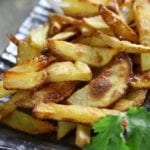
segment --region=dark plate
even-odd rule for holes
[[[78,149],[74,146],[73,142],[74,143],[73,135],[71,135],[67,136],[64,140],[58,141],[56,139],[55,134],[47,134],[35,136],[34,135],[30,135],[17,131],[2,125],[0,125],[0,149],[9,150],[74,150]],[[55,12],[52,8],[47,2],[46,0],[40,0],[38,4],[34,7],[30,14],[22,24],[18,30],[18,32],[16,35],[17,38],[22,39],[28,34],[31,29],[37,27],[38,25],[46,23],[48,20],[48,13],[53,12]],[[2,54],[0,57],[0,73],[15,65],[16,60],[15,58],[17,54],[17,50],[15,45],[11,43],[10,42],[8,46],[6,49]],[[1,101],[5,101],[7,99],[2,97]]]

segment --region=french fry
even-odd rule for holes
[[[49,16],[50,19],[52,19],[52,21],[55,21],[61,24],[62,25],[78,25],[82,23],[83,22],[79,19],[76,19],[72,17],[68,16],[61,15],[54,13],[50,13]]]
[[[55,40],[66,40],[78,34],[78,32],[69,31],[66,31],[58,33],[57,34],[50,38],[50,39]]]
[[[40,49],[32,46],[29,41],[29,39],[27,39],[25,40],[20,42],[18,46],[18,51],[17,60],[17,64],[20,64],[24,62],[25,61],[27,61],[33,59],[35,57],[41,56],[40,55]],[[29,54],[30,52],[30,56]]]
[[[20,42],[13,34],[9,33],[7,35],[8,39],[12,42],[17,46],[19,46]]]
[[[47,33],[51,36],[53,36],[61,31],[62,27],[62,26],[59,22],[52,20],[51,21],[49,27],[49,33]]]
[[[147,89],[149,89],[150,87],[150,71],[146,71],[148,72],[144,72],[144,73],[140,75],[139,73],[139,75],[135,75],[132,79],[130,83],[132,87],[140,89],[144,89],[142,88]]]
[[[90,136],[91,138],[91,127],[79,124],[77,125],[76,134],[75,145],[76,145],[81,148],[83,148],[85,145],[90,143],[90,138],[91,140]]]
[[[135,18],[136,23],[139,33],[139,35],[140,43],[147,46],[150,46],[150,15],[149,13],[150,5],[148,0],[143,1],[141,0],[135,0],[133,7],[134,8]],[[141,69],[142,71],[146,71],[150,69],[150,64],[149,57],[150,59],[150,54],[141,54]]]
[[[107,35],[101,32],[101,33],[99,32],[97,36],[98,37],[108,46],[109,46],[117,50],[117,51],[131,53],[150,53],[150,47],[142,45],[136,44],[131,43],[127,41],[121,41],[118,39],[114,37],[110,36]]]
[[[20,72],[6,71],[4,74],[4,79],[3,84],[4,82],[4,88],[8,89],[9,90],[26,90],[34,88],[39,86],[45,82],[47,78],[47,75],[45,71],[35,72]]]
[[[15,103],[18,107],[25,108],[32,108],[36,105],[41,102],[46,102],[44,103],[51,102],[58,103],[63,101],[64,99],[69,97],[75,89],[75,88],[77,84],[76,82],[72,82],[68,81],[68,82],[49,83],[48,83],[44,85],[39,89],[29,93],[27,97],[23,99],[21,99]]]
[[[147,91],[148,90],[137,90],[135,91],[129,92],[126,96],[120,99],[113,105],[113,109],[116,110],[122,111],[126,111],[132,107],[139,107],[143,104],[146,97]]]
[[[131,42],[136,43],[138,42],[138,37],[136,33],[124,22],[114,13],[105,7],[106,6],[100,5],[99,10],[100,10],[100,14],[109,27],[113,30],[114,34],[120,39],[122,40],[126,40]]]
[[[109,27],[104,21],[100,15],[96,16],[87,18],[83,18],[84,23],[95,29],[109,29]]]
[[[44,119],[51,119],[65,121],[71,122],[84,124],[91,125],[100,118],[109,115],[120,115],[120,111],[108,109],[100,109],[92,107],[87,106],[73,105],[66,105],[51,103],[43,104],[45,103],[40,103],[33,109],[33,113],[37,118]]]
[[[88,64],[89,65],[96,67],[100,67],[106,65],[117,53],[117,51],[113,49],[107,48],[98,48],[85,45],[81,44],[73,44],[68,42],[62,41],[58,41],[48,40],[48,48],[56,55],[60,57],[64,60],[69,60],[82,61]]]
[[[64,61],[66,62],[59,62],[53,63],[53,64],[48,66],[45,70],[47,72],[48,76],[47,80],[50,82],[54,82],[69,81],[76,81],[74,80],[81,81],[87,81],[91,80],[92,76],[91,70],[90,69],[87,64],[83,63],[84,62],[77,61],[74,63],[73,63],[69,61]]]
[[[0,81],[0,98],[4,97],[11,94],[15,93],[15,90],[6,90],[3,86],[3,81]]]
[[[24,92],[17,92],[6,102],[1,104],[0,107],[0,120],[1,120],[5,118],[9,115],[16,110],[17,106],[16,108],[15,102],[20,99],[24,98],[25,94]]]
[[[18,110],[15,111],[7,117],[6,118],[2,120],[2,123],[8,126],[23,132],[30,134],[40,134],[54,131],[57,129],[54,126],[46,122],[36,119],[31,116],[20,111],[16,111]]]
[[[122,56],[119,56],[107,67],[100,73],[98,77],[92,80],[89,84],[75,92],[72,95],[68,100],[69,104],[83,105],[87,106],[85,105],[96,107],[106,107],[110,105],[116,101],[123,95],[124,95],[126,90],[128,86],[127,86],[129,79],[131,71],[131,66],[129,58],[125,55],[120,55]]]
[[[46,41],[48,34],[49,29],[49,25],[44,25],[46,26],[39,26],[38,28],[34,29],[33,28],[29,35],[30,42],[32,46],[42,49],[46,47]]]
[[[33,58],[33,59],[25,61],[21,64],[19,64],[16,66],[9,69],[9,71],[18,72],[34,72],[39,71],[47,66],[56,59],[55,58],[55,57],[52,56],[48,57],[41,55],[41,56]]]
[[[58,121],[57,135],[57,139],[59,140],[66,136],[66,135],[76,128],[76,124],[74,123],[62,121]]]
[[[96,15],[99,13],[98,10],[99,4],[97,4],[88,0],[81,1],[79,0],[62,0],[62,2],[65,2],[68,6],[62,8],[64,12],[64,14],[70,16],[78,18],[81,17],[88,17]]]

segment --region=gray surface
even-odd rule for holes
[[[0,0],[0,53],[4,50],[8,43],[7,34],[7,33],[11,33],[15,34],[16,33],[18,28],[24,20],[29,14],[33,7],[38,1],[39,0]]]

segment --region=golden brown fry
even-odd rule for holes
[[[15,90],[6,90],[3,86],[3,81],[0,81],[0,98],[4,97],[11,94],[15,93]]]
[[[20,42],[13,34],[9,33],[8,32],[7,36],[11,42],[12,42],[17,46],[19,46]]]
[[[44,85],[39,89],[31,93],[28,93],[28,97],[27,97],[16,102],[16,105],[23,108],[32,108],[36,105],[41,102],[46,102],[44,103],[51,102],[58,103],[62,101],[66,98],[70,96],[75,89],[76,85],[76,82],[72,82],[68,81],[68,82],[49,83],[48,83]]]
[[[48,75],[47,80],[49,82],[53,82],[70,81],[87,81],[91,80],[92,76],[91,70],[89,66],[86,64],[82,62],[78,61],[77,61],[74,63],[73,63],[70,61],[65,61],[63,62],[59,62],[53,63],[53,64],[48,66],[45,70],[46,71]]]
[[[76,145],[81,148],[83,148],[85,145],[90,143],[91,135],[91,127],[84,125],[79,124],[77,125],[76,134],[75,145]]]
[[[146,97],[147,91],[148,90],[137,90],[135,91],[129,92],[126,96],[120,99],[113,105],[113,109],[116,110],[122,111],[126,111],[132,107],[139,107],[143,104]]]
[[[83,18],[84,23],[95,29],[109,29],[108,25],[105,23],[100,15],[96,16],[87,18]]]
[[[149,0],[135,0],[134,2],[133,9],[134,7],[135,19],[136,23],[139,33],[139,35],[140,43],[147,46],[150,46],[150,13],[149,15],[150,5]],[[149,62],[150,54],[142,54],[141,57],[141,67],[142,71],[146,71],[150,69],[150,64]]]
[[[85,45],[81,44],[75,44],[63,41],[60,41],[48,40],[48,48],[56,55],[60,57],[64,60],[69,60],[82,61],[92,66],[96,67],[100,67],[106,65],[118,52],[116,50],[108,48],[98,48]]]
[[[20,42],[18,46],[18,51],[17,60],[17,64],[20,64],[24,62],[25,61],[27,61],[33,59],[35,57],[41,56],[40,55],[40,48],[36,48],[31,45],[28,39],[25,40]]]
[[[15,111],[7,117],[6,118],[2,120],[2,123],[8,126],[23,132],[30,134],[39,134],[55,131],[56,129],[55,127],[47,122],[42,121],[34,118],[31,116],[20,111],[16,111],[18,110]]]
[[[106,6],[100,5],[100,14],[104,20],[109,26],[113,31],[114,33],[119,39],[124,40],[125,40],[136,43],[138,42],[138,37],[136,33],[125,23],[114,13],[105,7]]]
[[[45,68],[47,66],[56,59],[54,58],[56,57],[51,56],[47,57],[42,55],[41,56],[33,58],[33,59],[25,61],[21,64],[16,65],[16,66],[9,69],[8,71],[19,72],[33,72],[40,71],[40,70]]]
[[[33,28],[29,35],[29,39],[32,46],[42,49],[46,47],[46,41],[48,34],[49,29],[49,25],[48,24],[46,25],[37,27],[39,28],[34,29]]]
[[[118,39],[114,37],[110,36],[107,35],[101,32],[100,34],[100,31],[97,35],[97,37],[99,37],[106,45],[111,47],[117,50],[117,51],[131,53],[148,53],[146,52],[150,53],[150,47],[136,44],[131,43],[127,41],[121,41]]]
[[[9,90],[26,90],[34,88],[39,86],[45,82],[47,78],[47,73],[45,71],[35,72],[20,72],[6,71],[4,74],[4,88],[8,89]]]
[[[150,87],[150,71],[146,71],[148,72],[144,72],[143,74],[139,75],[135,75],[132,79],[130,83],[132,87],[141,89],[145,88],[143,89],[149,89]]]
[[[116,101],[122,96],[124,95],[127,88],[131,72],[131,63],[129,59],[126,55],[120,55],[107,67],[100,73],[98,77],[93,80],[87,85],[74,93],[72,95],[68,100],[69,103],[72,104],[97,107],[105,107],[109,106]]]
[[[76,128],[76,124],[75,123],[60,121],[58,121],[57,135],[57,139],[59,140],[66,136],[66,135]]]
[[[83,0],[85,1],[77,0],[62,0],[62,2],[64,2],[69,5],[66,7],[64,7],[62,8],[64,12],[64,14],[70,16],[79,18],[80,17],[88,17],[96,15],[100,12],[98,12],[98,6],[100,5],[89,0]]]
[[[49,16],[50,19],[52,19],[52,21],[55,21],[61,24],[62,25],[69,25],[67,24],[72,25],[80,25],[78,24],[82,23],[82,21],[78,19],[73,18],[73,17],[61,15],[54,13],[50,13]]]
[[[0,105],[0,120],[4,119],[5,118],[9,115],[16,110],[17,106],[16,108],[15,102],[20,99],[24,98],[25,94],[24,92],[16,92],[8,101]]]
[[[72,31],[66,31],[58,33],[50,38],[50,39],[55,40],[66,40],[78,34],[78,32]]]
[[[66,121],[71,122],[86,124],[91,125],[100,118],[109,115],[119,115],[120,113],[119,111],[108,109],[100,109],[92,107],[87,106],[73,105],[66,105],[51,103],[43,104],[45,103],[40,103],[33,109],[33,113],[37,118],[44,119],[50,119]]]

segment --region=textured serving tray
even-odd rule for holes
[[[74,144],[73,136],[71,135],[67,137],[63,140],[61,141],[57,141],[55,136],[57,135],[51,134],[37,135],[35,136],[26,134],[12,129],[2,125],[0,125],[0,150],[51,150],[74,150],[78,149],[74,146],[73,142]],[[25,20],[19,28],[17,33],[16,36],[18,39],[22,39],[26,37],[31,29],[37,27],[38,25],[46,23],[48,20],[48,14],[51,12],[55,12],[55,11],[49,3],[45,0],[40,0],[36,6],[33,9],[30,14]],[[0,73],[15,65],[16,62],[17,48],[14,44],[10,42],[7,48],[5,49],[0,57]],[[2,98],[0,101],[1,102],[5,101],[8,98]]]

